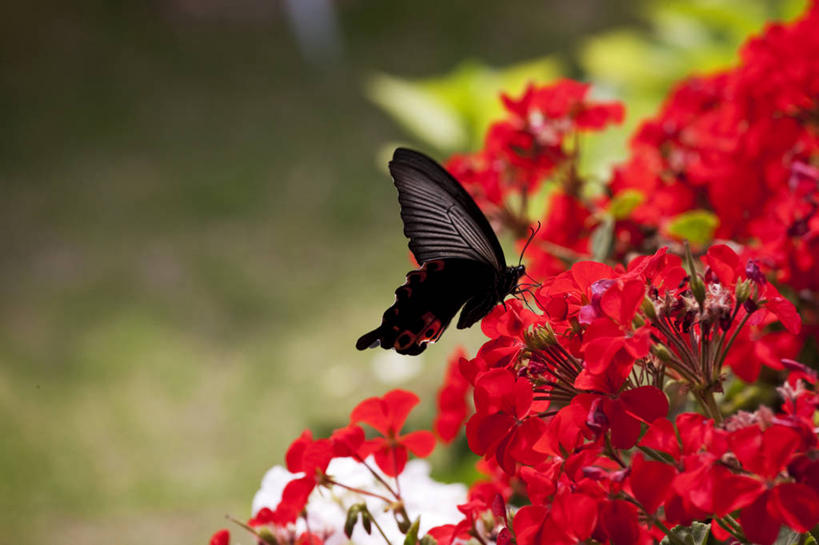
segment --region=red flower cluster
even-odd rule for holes
[[[400,432],[410,411],[420,401],[415,394],[402,390],[392,390],[382,397],[375,397],[364,400],[352,410],[349,426],[338,429],[327,439],[314,439],[310,431],[306,430],[291,445],[286,454],[286,464],[289,471],[303,476],[294,478],[285,486],[278,506],[274,509],[263,507],[247,523],[250,528],[264,527],[281,531],[285,529],[302,515],[312,492],[317,487],[331,488],[335,486],[350,488],[346,484],[338,482],[326,472],[332,459],[349,457],[366,466],[374,476],[378,475],[365,460],[372,454],[377,467],[387,476],[397,476],[403,471],[410,451],[418,457],[427,457],[434,448],[435,438],[430,431],[418,431],[403,435]],[[381,436],[367,440],[359,422],[371,425]],[[400,494],[384,482],[385,489],[397,498],[395,509],[401,511]],[[308,533],[297,537],[298,542],[306,538],[312,545],[314,541],[323,542],[322,538]],[[359,491],[381,498],[380,492]],[[216,534],[213,539],[226,539],[220,534]],[[383,477],[376,477],[383,482]]]
[[[751,263],[745,263],[727,246],[713,246],[702,259],[702,274],[685,272],[680,258],[661,251],[617,268],[594,262],[581,262],[547,282],[536,295],[543,315],[527,310],[516,299],[496,308],[481,324],[490,338],[471,361],[459,356],[458,369],[473,388],[474,412],[465,427],[470,450],[494,463],[506,474],[496,483],[500,490],[511,480],[532,504],[518,511],[510,528],[496,516],[494,520],[520,545],[572,544],[590,539],[611,544],[639,544],[662,538],[668,528],[710,518],[716,539],[742,538],[769,545],[783,525],[804,533],[819,522],[819,483],[812,473],[819,446],[812,425],[819,397],[796,381],[785,387],[786,405],[778,416],[766,410],[734,417],[723,423],[713,395],[722,389],[727,349],[748,342],[739,335],[745,324],[777,321],[794,333],[800,329],[799,315]],[[679,408],[686,390],[699,400],[709,417],[687,412],[669,420],[670,402],[663,389],[670,381],[683,386],[670,399]],[[472,528],[475,514],[466,512],[462,526]],[[815,385],[816,377],[800,367],[801,374]],[[444,392],[455,383],[450,370]],[[480,509],[490,512],[492,505],[485,502]],[[459,535],[436,530],[448,538]]]
[[[676,87],[656,117],[643,123],[631,142],[632,158],[617,170],[610,186],[613,193],[637,189],[644,199],[630,218],[642,226],[664,230],[673,217],[691,209],[704,208],[715,213],[720,223],[716,235],[749,245],[766,270],[776,270],[777,279],[797,289],[819,290],[819,275],[814,273],[819,263],[819,168],[819,137],[816,120],[819,109],[819,5],[814,4],[802,19],[791,25],[771,24],[760,37],[751,39],[742,49],[740,65],[717,75],[691,78]]]
[[[483,151],[453,158],[448,165],[493,220],[510,230],[522,244],[531,222],[527,200],[547,178],[558,188],[549,193],[549,211],[528,255],[527,270],[542,283],[520,286],[531,297],[498,305],[480,324],[488,339],[471,359],[461,349],[450,357],[433,429],[444,443],[456,440],[462,430],[485,478],[473,484],[455,519],[424,532],[402,496],[397,479],[408,470],[409,452],[423,458],[431,452],[435,441],[431,431],[400,432],[418,397],[401,389],[361,402],[352,412],[350,425],[321,440],[306,431],[287,450],[287,469],[297,475],[284,487],[278,506],[259,510],[248,524],[261,543],[320,545],[331,536],[296,529],[315,488],[343,490],[381,501],[394,518],[406,544],[449,545],[475,539],[482,545],[647,545],[666,540],[672,545],[686,545],[695,524],[711,533],[708,542],[773,544],[780,537],[808,533],[819,523],[819,459],[817,371],[795,360],[811,356],[803,329],[819,331],[819,21],[817,2],[800,21],[787,25],[772,25],[744,46],[740,65],[717,75],[692,78],[677,86],[656,117],[643,123],[631,141],[632,158],[615,170],[606,196],[592,202],[581,198],[577,134],[622,121],[623,105],[588,100],[589,86],[565,79],[549,86],[530,86],[518,100],[503,96],[507,116],[490,127]],[[733,241],[698,249],[698,256],[675,241],[670,226],[676,215],[705,208],[719,220],[716,236]],[[379,490],[360,489],[328,474],[330,462],[339,458],[353,459],[377,478]],[[359,520],[369,535],[378,523],[364,502],[349,507],[343,533],[349,538]],[[228,545],[227,530],[214,534],[212,545]],[[378,435],[367,439],[360,423],[367,423]],[[744,392],[733,377],[756,386]],[[798,309],[785,295],[800,294]],[[784,381],[775,400],[771,385]]]
[[[562,80],[552,85],[540,87],[530,85],[519,99],[502,96],[507,117],[491,125],[487,133],[484,147],[479,153],[452,157],[446,167],[473,195],[478,203],[491,217],[513,228],[515,233],[522,236],[528,228],[528,220],[511,206],[508,197],[517,194],[525,207],[528,196],[537,190],[544,179],[556,173],[574,180],[577,155],[577,134],[582,131],[600,130],[610,124],[623,122],[624,106],[618,102],[598,102],[587,99],[589,85],[570,80]],[[577,186],[569,194],[576,197]],[[557,235],[559,229],[548,231]]]

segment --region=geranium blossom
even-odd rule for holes
[[[298,545],[360,543],[460,545],[471,539],[483,545],[648,545],[666,540],[672,545],[686,545],[685,532],[706,529],[709,543],[772,545],[779,538],[795,543],[819,524],[819,453],[816,349],[807,339],[819,340],[819,3],[815,1],[797,22],[770,25],[742,47],[739,64],[721,72],[690,77],[676,85],[656,115],[642,122],[630,140],[630,157],[613,170],[605,194],[588,198],[577,162],[584,151],[576,135],[622,122],[623,105],[590,99],[590,85],[570,80],[530,86],[519,96],[502,96],[504,116],[490,125],[481,151],[452,157],[447,166],[473,195],[495,226],[513,236],[521,248],[532,237],[526,258],[529,277],[513,298],[495,307],[480,323],[486,339],[471,358],[460,348],[449,357],[433,428],[443,442],[469,446],[482,476],[467,489],[430,481],[427,466],[409,456],[427,457],[436,443],[431,430],[403,431],[417,395],[400,389],[362,401],[353,410],[348,425],[321,439],[306,430],[286,452],[287,468],[271,468],[255,498],[248,526],[259,542]],[[691,213],[714,219],[714,236],[685,243],[678,225]],[[532,217],[528,198],[546,187],[547,217]],[[228,531],[214,533],[211,545],[228,545]],[[531,224],[540,218],[543,227],[532,236]]]

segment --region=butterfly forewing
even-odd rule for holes
[[[465,258],[483,262],[500,272],[506,267],[501,247],[488,221],[469,195],[449,173],[434,161],[422,154],[402,148],[398,148],[389,166],[398,192],[405,235],[410,239],[409,246],[419,263],[445,258]]]

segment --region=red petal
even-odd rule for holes
[[[732,534],[731,534],[720,525],[717,518],[713,518],[710,525],[711,531],[715,539],[719,541],[726,541],[732,538]]]
[[[509,408],[507,401],[509,397],[509,393],[514,390],[516,383],[515,375],[506,368],[499,368],[497,369],[492,369],[480,375],[476,382],[474,394],[474,400],[476,411],[483,413],[491,413],[505,410],[510,414],[514,412],[514,395],[512,398],[512,406]]]
[[[672,424],[667,418],[657,418],[650,426],[640,442],[640,445],[670,454],[674,459],[679,459],[680,455],[680,449],[678,440]]]
[[[641,429],[640,422],[626,412],[624,404],[618,400],[606,400],[605,407],[605,411],[610,421],[612,445],[616,448],[623,449],[631,448],[637,441],[640,435]]]
[[[581,292],[585,292],[595,281],[608,278],[613,278],[615,274],[614,270],[609,266],[598,262],[590,261],[579,261],[574,264],[570,270],[571,275],[575,281]]]
[[[334,457],[348,457],[353,456],[359,451],[365,440],[365,435],[363,429],[356,425],[351,425],[334,431],[330,438],[333,443],[333,453]]]
[[[303,463],[302,459],[304,451],[308,445],[312,443],[312,433],[309,429],[305,429],[302,433],[289,447],[285,456],[286,464],[288,470],[293,473],[297,473],[303,471]]]
[[[735,252],[728,246],[723,244],[715,244],[710,247],[703,259],[704,262],[709,266],[719,279],[721,284],[725,286],[733,286],[736,276],[736,271],[739,266],[739,258]]]
[[[765,484],[748,476],[734,474],[723,466],[714,465],[713,470],[714,513],[719,517],[723,517],[734,511],[750,504],[761,494],[765,491]]]
[[[302,469],[307,475],[312,477],[317,470],[323,472],[325,471],[334,454],[334,446],[332,441],[328,439],[320,439],[307,446],[304,451],[302,458]]]
[[[213,534],[210,540],[209,545],[228,545],[230,538],[230,532],[226,529],[221,529]]]
[[[773,313],[790,333],[794,334],[798,334],[801,328],[801,318],[793,304],[782,296],[776,296],[768,299],[765,305],[766,310]]]
[[[383,400],[377,397],[371,397],[361,402],[351,411],[350,424],[355,424],[361,422],[365,422],[377,430],[381,435],[386,436],[389,434],[389,422],[384,405]]]
[[[696,452],[705,446],[705,438],[708,426],[708,422],[704,416],[694,413],[683,413],[678,415],[675,421],[683,447],[683,453],[686,454]]]
[[[772,545],[775,541],[779,533],[780,523],[770,515],[766,507],[768,496],[767,493],[761,495],[752,503],[742,510],[739,519],[740,524],[747,538],[754,543],[761,545]]]
[[[526,420],[519,426],[514,431],[511,442],[508,448],[510,456],[520,463],[530,465],[535,465],[547,458],[545,454],[538,452],[533,449],[534,444],[546,433],[547,424],[539,418],[533,417]]]
[[[262,525],[271,524],[275,523],[275,515],[272,510],[267,507],[263,507],[257,512],[255,516],[248,520],[247,525],[254,527]]]
[[[411,392],[398,389],[389,392],[381,398],[375,397],[364,400],[354,408],[351,414],[351,423],[365,422],[385,436],[393,435],[399,432],[403,425],[410,410],[419,402],[419,398]]]
[[[653,461],[645,461],[642,454],[638,453],[633,458],[629,480],[634,496],[643,506],[649,514],[655,513],[665,500],[671,489],[671,484],[676,472],[675,468],[665,463]]]
[[[409,413],[415,405],[419,403],[420,399],[416,394],[403,390],[398,389],[388,392],[383,398],[385,403],[393,430],[397,433],[401,430]]]
[[[552,505],[551,517],[557,526],[562,528],[570,535],[580,542],[584,541],[590,537],[597,523],[598,509],[598,500],[584,494],[559,494]]]
[[[505,367],[513,362],[517,357],[521,350],[524,346],[520,340],[516,338],[507,336],[499,336],[501,337],[493,338],[482,345],[478,352],[476,360],[484,362],[486,367],[495,368]]]
[[[431,432],[424,430],[418,430],[399,437],[398,441],[418,457],[425,458],[431,453],[435,446],[435,437]]]
[[[521,508],[515,515],[513,521],[513,528],[519,545],[536,545],[538,541],[536,537],[548,513],[548,508],[537,505],[529,505]]]
[[[286,485],[283,491],[281,500],[274,512],[274,522],[277,524],[286,524],[295,521],[307,503],[309,496],[316,484],[315,479],[309,476],[291,481]]]
[[[615,500],[605,503],[602,508],[600,515],[602,528],[609,539],[611,545],[636,545],[639,541],[641,534],[638,517],[638,509],[632,504],[623,500]]]
[[[625,409],[630,415],[643,421],[643,422],[650,423],[659,418],[667,416],[669,408],[669,403],[664,393],[659,389],[653,386],[643,386],[638,388],[624,391],[620,396],[620,400],[623,402]]]
[[[472,416],[468,422],[466,428],[467,439],[470,449],[475,453],[481,455],[488,454],[501,439],[506,435],[509,430],[515,423],[514,417],[502,413],[498,413],[487,415],[478,413]]]
[[[296,545],[323,545],[324,541],[320,536],[310,532],[304,532],[300,534],[296,541]]]
[[[374,458],[378,466],[386,475],[394,477],[400,474],[403,470],[406,464],[408,457],[407,449],[401,445],[397,445],[393,447],[386,445],[374,452]]]
[[[622,337],[599,337],[588,342],[585,348],[585,367],[591,373],[597,375],[604,374],[611,365],[615,355],[624,347],[624,341]]]
[[[456,529],[458,528],[453,524],[445,524],[447,525],[438,526],[430,529],[427,534],[436,540],[437,545],[450,545],[457,535]]]
[[[806,485],[798,483],[785,483],[772,488],[769,505],[772,511],[778,512],[782,520],[795,531],[802,533],[812,530],[819,522],[819,494]]]

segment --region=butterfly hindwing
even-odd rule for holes
[[[385,348],[393,348],[401,354],[416,355],[421,353],[429,342],[436,342],[463,304],[475,298],[475,294],[488,286],[492,286],[494,271],[483,263],[464,259],[448,259],[427,262],[422,267],[407,274],[406,282],[395,291],[396,299],[393,305],[384,312],[381,325],[376,329],[362,336],[355,345],[360,350],[379,345]],[[483,297],[493,298],[487,294]]]

